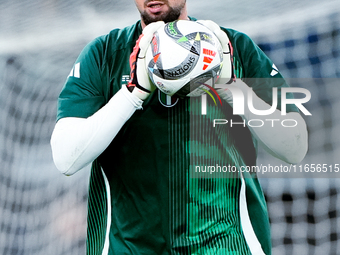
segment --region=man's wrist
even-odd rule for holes
[[[142,105],[144,101],[139,96],[143,95],[143,93],[141,92],[137,92],[137,88],[134,88],[132,92],[130,92],[126,86],[123,86],[121,89],[122,92],[127,99],[138,109],[142,109]],[[138,93],[140,93],[140,95],[135,95]],[[150,94],[148,93],[145,98]],[[146,93],[145,91],[144,93]]]

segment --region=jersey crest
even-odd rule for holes
[[[165,94],[159,90],[158,91],[158,98],[160,103],[165,107],[172,107],[176,105],[179,99],[175,96],[170,96]]]
[[[178,103],[179,98],[175,96],[171,96],[167,95],[159,90],[158,91],[158,99],[162,106],[163,105],[165,107],[172,107]],[[123,85],[127,85],[130,79],[130,75],[122,75],[121,78],[121,84]]]

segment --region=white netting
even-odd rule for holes
[[[330,167],[340,163],[339,159],[340,151],[340,140],[338,134],[340,130],[340,118],[338,112],[340,108],[339,99],[340,93],[338,88],[340,73],[340,5],[333,1],[326,1],[319,5],[310,6],[292,11],[288,16],[284,13],[245,26],[244,29],[251,31],[252,37],[274,62],[285,76],[294,79],[288,79],[292,86],[302,86],[311,92],[312,98],[305,106],[314,116],[305,117],[309,132],[309,152],[301,165],[326,163]],[[261,179],[268,203],[272,230],[273,254],[277,255],[284,254],[339,254],[340,246],[339,239],[340,183],[340,179],[322,178],[326,175],[304,175],[312,178],[295,178],[293,173],[287,179]],[[276,160],[261,152],[259,163],[275,165],[282,165],[280,161]]]
[[[87,184],[89,171],[85,170],[71,177],[65,177],[58,173],[53,164],[50,150],[49,141],[56,115],[56,101],[63,83],[80,51],[88,41],[116,27],[124,27],[139,18],[133,1],[91,0],[54,1],[16,1],[2,0],[0,4],[0,162],[0,254],[35,254],[85,254]],[[340,148],[339,125],[339,91],[336,78],[340,77],[340,17],[340,5],[335,1],[323,1],[309,0],[280,2],[264,0],[255,2],[248,0],[237,1],[223,0],[210,4],[203,0],[188,1],[189,14],[201,19],[213,19],[223,26],[238,29],[250,35],[273,60],[286,77],[296,78],[323,77],[305,85],[312,94],[312,101],[306,106],[314,116],[306,118],[310,133],[310,152],[303,163],[317,163],[324,161],[331,164],[339,163]],[[267,199],[272,224],[273,254],[338,254],[340,249],[338,240],[340,224],[339,180],[321,179],[261,179]],[[261,152],[260,162],[282,164]]]

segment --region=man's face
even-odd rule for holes
[[[186,19],[186,0],[135,0],[136,5],[141,15],[142,20],[146,26],[147,25],[153,22],[160,21],[164,21],[165,23],[179,19]]]

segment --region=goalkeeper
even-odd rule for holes
[[[270,227],[264,196],[255,174],[247,173],[230,178],[190,178],[189,170],[194,164],[209,165],[251,166],[256,164],[257,143],[263,145],[269,153],[289,163],[296,163],[302,160],[307,150],[307,133],[305,124],[296,107],[289,105],[287,117],[297,120],[298,125],[290,129],[278,128],[266,130],[240,126],[212,128],[211,119],[226,119],[226,114],[232,114],[232,93],[224,88],[217,91],[224,100],[223,110],[211,111],[208,119],[192,107],[192,103],[199,105],[199,98],[177,98],[164,95],[150,83],[144,65],[144,54],[155,30],[164,23],[180,19],[189,19],[185,0],[152,1],[134,0],[141,15],[141,20],[125,28],[112,30],[109,34],[97,38],[88,44],[80,54],[59,96],[57,120],[51,139],[53,158],[58,169],[65,175],[72,175],[92,162],[89,187],[87,236],[86,249],[88,255],[110,254],[153,255],[178,254],[271,254]],[[270,107],[273,86],[279,88],[288,86],[278,71],[273,78],[273,64],[248,36],[234,30],[221,28],[211,21],[199,21],[213,31],[220,40],[225,53],[221,79],[238,81],[230,86],[237,86],[244,91],[250,86],[254,89],[253,98],[254,104],[266,109]],[[232,116],[238,122],[253,118],[252,113],[246,110],[243,116]],[[281,118],[279,107],[274,114],[276,120]],[[220,109],[212,106],[208,109]],[[196,126],[192,127],[194,118]]]

